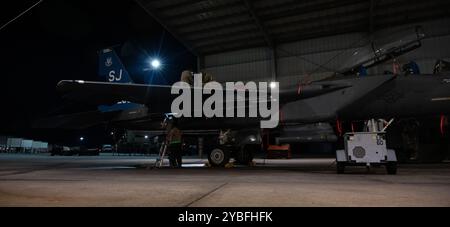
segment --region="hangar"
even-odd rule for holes
[[[376,45],[399,40],[412,33],[416,26],[421,26],[428,37],[423,42],[423,47],[417,51],[404,56],[404,59],[414,59],[421,67],[423,72],[432,73],[436,60],[450,57],[449,48],[449,34],[448,1],[416,1],[386,0],[302,1],[288,0],[272,1],[268,0],[194,1],[171,0],[167,1],[152,1],[136,0],[144,9],[198,57],[198,68],[213,74],[217,81],[252,80],[265,80],[275,78],[281,82],[297,82],[305,78],[318,79],[330,72],[335,72],[350,64],[349,60],[356,60],[352,57],[357,52],[370,54],[372,50],[372,42]],[[383,65],[372,69],[371,73],[382,73],[393,66]]]
[[[100,81],[98,77],[79,77],[83,70],[68,73],[68,78],[52,78],[48,86],[63,93],[77,91],[77,95],[63,96],[71,101],[88,100],[95,108],[98,100],[114,104],[138,104],[138,111],[116,109],[105,114],[109,117],[107,122],[99,109],[70,115],[77,127],[100,122],[115,143],[121,137],[135,147],[123,147],[103,143],[94,148],[96,157],[79,157],[87,144],[97,131],[85,131],[74,138],[79,153],[70,152],[70,147],[59,146],[59,153],[71,153],[70,157],[49,157],[50,142],[41,144],[44,148],[32,154],[9,148],[5,135],[0,156],[0,206],[177,206],[190,207],[223,206],[227,207],[326,206],[450,206],[449,130],[447,117],[450,113],[448,91],[448,64],[450,57],[450,3],[445,0],[424,1],[388,0],[322,0],[314,1],[290,0],[132,0],[132,5],[142,11],[137,21],[154,20],[196,57],[196,72],[210,74],[217,82],[238,81],[276,81],[294,97],[282,105],[284,129],[276,132],[273,143],[263,129],[256,135],[252,121],[239,121],[233,130],[242,132],[243,140],[250,143],[233,149],[233,159],[223,147],[207,147],[207,136],[213,134],[216,145],[222,143],[223,135],[228,133],[209,121],[192,121],[189,126],[212,126],[207,129],[182,129],[184,134],[196,146],[188,146],[189,153],[180,168],[152,168],[170,166],[164,156],[155,156],[166,137],[156,137],[167,133],[161,127],[161,118],[154,119],[153,108],[167,104],[164,93],[152,93],[153,84],[133,84],[132,77],[120,69],[120,73],[105,73],[113,79]],[[333,149],[333,155],[292,158],[289,143],[308,143],[312,141],[325,144],[337,141],[345,145],[344,149],[327,146],[311,148],[317,150]],[[413,123],[409,117],[403,122],[411,127],[406,130],[392,126],[385,132],[395,119],[365,119],[368,113],[380,114],[400,112],[407,113],[413,110],[419,115],[433,113],[433,117]],[[420,154],[412,154],[415,144],[411,143],[387,149],[385,133],[404,141],[411,142],[409,129],[421,136]],[[99,51],[101,67],[112,67],[118,58],[112,47]],[[358,133],[350,120],[354,116],[367,120],[367,131]],[[349,169],[349,174],[337,175],[354,157],[364,168]],[[259,157],[247,156],[246,149],[249,144],[267,153]],[[142,127],[124,132],[110,129],[123,123]],[[366,72],[354,70],[366,67],[360,62],[368,59],[377,63]],[[366,146],[382,148],[370,152],[375,163],[366,160]],[[336,119],[324,109],[339,109],[344,109]],[[61,117],[44,122],[65,125],[67,119]],[[122,39],[108,33],[100,38],[115,42]],[[56,56],[75,65],[70,51],[66,56]],[[353,79],[338,79],[332,83],[327,80],[341,74]],[[150,66],[164,68],[163,62],[152,60]],[[103,48],[99,43],[91,40],[87,45]],[[122,13],[121,2],[113,14]],[[74,33],[90,26],[83,24]],[[81,36],[69,37],[74,43]],[[402,157],[408,162],[397,165]],[[90,66],[94,64],[92,58],[87,58]],[[377,167],[386,164],[386,171]],[[38,93],[25,93],[30,97]],[[100,27],[106,25],[102,18]],[[352,124],[342,125],[342,120]],[[31,138],[38,135],[30,132]],[[7,90],[9,95],[17,93]]]
[[[386,1],[380,0],[360,1],[356,0],[344,1],[297,1],[293,0],[271,1],[265,0],[253,1],[249,0],[223,1],[149,1],[137,0],[140,6],[197,57],[197,71],[211,74],[217,82],[238,81],[277,81],[283,85],[301,85],[328,78],[334,75],[343,74],[360,62],[372,58],[377,59],[381,53],[388,52],[416,38],[419,33],[424,36],[414,48],[397,55],[389,53],[391,59],[382,61],[373,67],[368,67],[364,73],[373,75],[394,74],[405,74],[408,66],[413,64],[417,66],[417,74],[434,74],[439,61],[450,57],[450,33],[448,11],[448,3],[444,1]],[[445,119],[442,115],[440,119],[427,120],[423,125],[434,125],[428,129],[419,129],[435,138],[441,137],[427,131],[440,132],[436,127],[442,126]],[[393,92],[377,94],[384,100],[398,99]],[[314,111],[306,112],[305,118],[313,114],[318,115],[322,113],[320,108],[311,107]],[[408,148],[396,148],[397,152],[402,152],[401,156],[410,156]],[[428,151],[420,155],[424,160],[435,160]],[[290,114],[282,114],[287,118],[302,114],[296,109]],[[277,141],[292,141],[293,134],[286,138],[277,138]],[[390,131],[400,135],[402,130],[393,126]],[[310,103],[300,104],[307,108],[314,104]],[[349,111],[354,115],[358,107]],[[432,150],[448,149],[440,147]],[[447,155],[439,154],[440,159]],[[353,123],[347,128],[354,128]],[[426,144],[442,142],[426,142]]]

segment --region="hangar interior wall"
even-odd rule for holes
[[[415,36],[414,31],[415,26],[420,25],[427,36],[422,43],[422,47],[402,56],[397,59],[401,65],[413,60],[417,62],[420,67],[422,73],[432,73],[434,65],[437,59],[450,59],[450,30],[448,26],[450,19],[445,19],[430,22],[400,26],[378,31],[370,37],[367,33],[352,33],[313,39],[278,45],[276,53],[277,68],[277,80],[281,82],[297,82],[321,79],[340,69],[353,65],[364,57],[372,56],[371,39],[375,42],[377,48],[386,47],[382,44],[403,42]],[[204,56],[204,71],[211,73],[217,81],[270,81],[272,77],[271,49],[262,47]],[[370,69],[368,73],[382,73],[386,70],[392,71],[392,63],[388,63]]]

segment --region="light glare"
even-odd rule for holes
[[[161,65],[160,61],[158,59],[154,59],[153,61],[152,59],[151,65],[154,69],[158,69]]]

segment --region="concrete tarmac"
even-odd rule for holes
[[[293,206],[297,207],[336,206],[450,206],[450,163],[434,164],[411,164],[399,165],[398,175],[387,175],[384,168],[376,168],[368,171],[363,167],[349,168],[346,174],[337,176],[333,159],[310,159],[272,160],[256,159],[256,167],[245,167],[239,166],[227,169],[202,167],[206,160],[194,159],[184,159],[185,167],[181,169],[147,169],[146,166],[154,162],[154,158],[139,156],[117,156],[105,155],[94,157],[54,157],[43,155],[0,154],[0,206],[126,206],[203,207],[214,206],[237,207],[264,207]]]

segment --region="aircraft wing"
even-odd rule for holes
[[[64,80],[58,83],[57,88],[58,91],[64,93],[64,98],[75,101],[83,102],[91,104],[102,105],[114,104],[123,101],[142,104],[151,105],[153,110],[156,107],[165,107],[170,106],[171,102],[176,95],[171,94],[172,86],[164,85],[156,85],[121,83],[94,82],[88,81],[72,81]],[[286,87],[281,87],[279,93],[280,102],[282,103],[319,96],[331,92],[349,87],[347,84],[338,84],[334,83],[330,84],[325,84],[320,84],[297,85]]]
[[[166,96],[170,96],[171,86],[155,85],[134,84],[128,83],[119,83],[97,82],[84,81],[76,80],[72,81],[66,80],[58,82],[57,89],[58,91],[64,93],[64,98],[76,101],[85,102],[92,104],[114,104],[121,101],[127,101],[142,104],[147,104],[151,101],[155,101]]]

